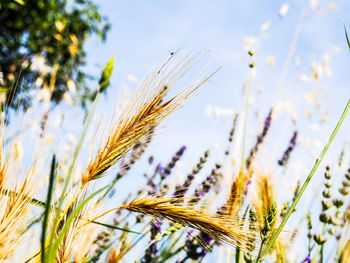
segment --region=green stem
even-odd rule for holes
[[[83,144],[85,138],[87,133],[88,127],[89,127],[91,123],[98,104],[101,98],[101,93],[98,93],[95,98],[91,111],[89,114],[83,130],[82,134],[76,147],[74,152],[73,159],[69,167],[69,168],[66,181],[68,182],[69,181],[71,177],[78,157]],[[63,190],[64,194],[68,186],[68,183],[66,183]]]
[[[324,244],[321,245],[320,254],[320,263],[323,263],[324,247]],[[326,225],[327,224],[323,223],[322,228],[322,235],[326,234],[325,233],[325,229]]]
[[[248,118],[249,98],[251,84],[252,76],[252,68],[250,68],[249,73],[249,77],[247,83],[246,99],[245,101],[244,120],[243,134],[242,143],[242,151],[241,162],[239,171],[240,181],[240,189],[239,204],[239,208],[241,208],[242,202],[243,181],[243,177],[244,163],[245,163],[244,159],[246,142],[247,124]]]
[[[28,263],[35,258],[42,252],[40,251],[38,252],[24,262],[24,263]]]
[[[42,252],[41,258],[41,262],[44,263],[46,262],[45,257],[46,238],[47,230],[49,222],[49,215],[51,206],[52,196],[53,196],[55,179],[57,164],[55,155],[54,154],[52,160],[51,165],[50,178],[49,183],[47,196],[45,209],[44,216],[42,223],[41,247],[41,254]]]
[[[320,155],[319,158],[317,158],[315,163],[313,167],[303,185],[287,213],[285,217],[282,221],[278,228],[268,243],[265,250],[259,258],[257,259],[261,262],[264,258],[269,252],[277,238],[280,233],[281,232],[300,199],[309,183],[315,173],[323,158],[333,140],[339,129],[342,123],[345,118],[350,107],[350,99],[349,99],[345,108],[340,118],[329,139],[326,145]]]
[[[262,251],[264,244],[266,240],[263,240],[261,243],[258,254],[257,258],[255,262],[256,263],[258,263],[261,256]]]
[[[240,258],[241,252],[239,248],[236,248],[235,261],[235,263],[240,263]]]
[[[319,247],[318,246],[315,254],[315,255],[312,260],[311,263],[315,263],[317,258],[318,251]]]

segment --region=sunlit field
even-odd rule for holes
[[[266,262],[293,263],[350,263],[350,120],[347,114],[350,107],[350,41],[348,36],[350,4],[345,1],[295,1],[272,3],[254,0],[237,3],[226,1],[92,1],[88,0],[54,1],[9,0],[0,2],[0,227],[0,262],[50,263],[55,262],[110,262],[175,263],[200,262],[250,263]]]

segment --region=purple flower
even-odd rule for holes
[[[286,163],[287,163],[291,153],[295,147],[296,146],[296,142],[298,133],[297,131],[294,131],[293,135],[289,143],[289,145],[287,149],[285,151],[282,157],[278,162],[279,165],[282,166],[286,165]]]
[[[252,150],[251,148],[250,154],[246,161],[246,166],[248,169],[254,157],[258,150],[260,145],[263,141],[270,127],[272,119],[272,108],[269,113],[264,122],[264,126],[262,132],[258,135],[257,140],[255,145]]]
[[[300,263],[310,263],[312,259],[310,258],[312,257],[308,256]]]
[[[154,263],[158,257],[158,250],[157,246],[158,242],[155,241],[155,238],[158,233],[160,233],[161,229],[162,221],[156,219],[152,221],[150,231],[151,235],[150,240],[152,242],[151,244],[145,252],[144,256],[141,260],[142,263]]]
[[[184,196],[188,190],[196,174],[200,173],[199,172],[203,167],[203,165],[206,161],[209,155],[209,150],[207,150],[196,165],[196,166],[192,171],[192,173],[188,174],[188,175],[184,183],[181,185],[176,186],[175,192],[174,192],[173,196],[179,198]],[[179,150],[184,150],[187,148],[184,146]],[[210,183],[214,183],[214,179],[213,181]]]
[[[171,171],[171,170],[176,164],[183,154],[186,149],[186,146],[182,146],[175,154],[172,158],[170,162],[168,164],[161,172],[161,178],[162,180],[166,178],[166,176],[170,175]]]

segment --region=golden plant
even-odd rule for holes
[[[200,53],[194,54],[190,53],[183,56],[176,57],[172,56],[144,80],[119,115],[115,123],[111,125],[106,142],[99,147],[96,157],[90,161],[82,176],[81,180],[84,187],[88,182],[103,176],[107,170],[111,167],[163,119],[171,113],[183,105],[185,101],[201,87],[206,84],[209,80],[219,69],[207,76],[203,74],[201,79],[193,82],[180,92],[168,99],[164,101],[164,97],[173,87],[192,67],[199,62],[203,55]]]
[[[233,217],[226,213],[211,213],[206,206],[202,204],[198,207],[193,203],[184,204],[183,201],[190,198],[169,198],[158,195],[153,196],[138,197],[128,204],[120,207],[131,211],[154,217],[168,220],[168,221],[198,230],[208,235],[219,243],[225,243],[234,247],[238,247],[244,251],[248,251],[252,243],[258,243],[259,241],[254,238],[258,232],[244,228],[242,222],[235,217]]]

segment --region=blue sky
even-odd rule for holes
[[[343,22],[350,24],[348,16],[350,5],[349,1],[318,1],[317,8],[312,8],[309,1],[223,1],[127,1],[105,0],[97,2],[101,8],[101,13],[109,17],[112,27],[107,43],[101,44],[95,39],[90,40],[87,46],[88,58],[88,69],[95,73],[101,70],[110,56],[115,55],[115,69],[106,105],[112,104],[123,85],[127,85],[132,89],[137,85],[127,80],[126,76],[133,73],[139,80],[155,65],[166,59],[171,51],[181,48],[193,47],[198,50],[212,50],[213,65],[225,67],[217,74],[210,85],[202,90],[190,103],[165,122],[162,135],[159,139],[159,144],[166,144],[172,149],[191,142],[196,153],[203,151],[214,142],[224,142],[230,129],[231,119],[224,121],[205,117],[204,112],[209,104],[238,111],[243,107],[242,87],[248,77],[248,62],[249,58],[241,40],[246,37],[261,37],[261,25],[268,21],[272,24],[265,33],[269,37],[258,41],[255,59],[257,74],[252,83],[251,95],[256,99],[251,109],[252,119],[256,111],[266,115],[268,111],[275,103],[275,96],[284,63],[300,16],[304,10],[307,15],[302,25],[300,34],[281,92],[280,99],[287,99],[298,109],[306,109],[304,94],[327,87],[329,99],[320,96],[320,100],[329,113],[329,121],[319,133],[324,137],[329,133],[346,103],[350,93],[348,85],[349,79],[350,58],[347,49],[344,35]],[[298,80],[300,74],[309,75],[311,61],[322,62],[326,53],[330,57],[329,66],[332,72],[332,78],[324,76],[318,81],[303,82]],[[318,121],[317,117],[310,119],[305,118],[304,113],[299,113],[300,117],[296,126],[301,129],[305,126]],[[288,3],[290,7],[288,13],[283,17],[279,17],[279,11],[283,3]],[[272,69],[266,63],[266,56],[275,55],[275,65]],[[299,58],[300,66],[296,67],[294,61],[295,57]],[[326,7],[331,4],[336,4],[336,11]],[[257,89],[264,88],[262,95],[257,96]],[[343,129],[349,131],[349,123]],[[189,78],[195,76],[195,71]]]

